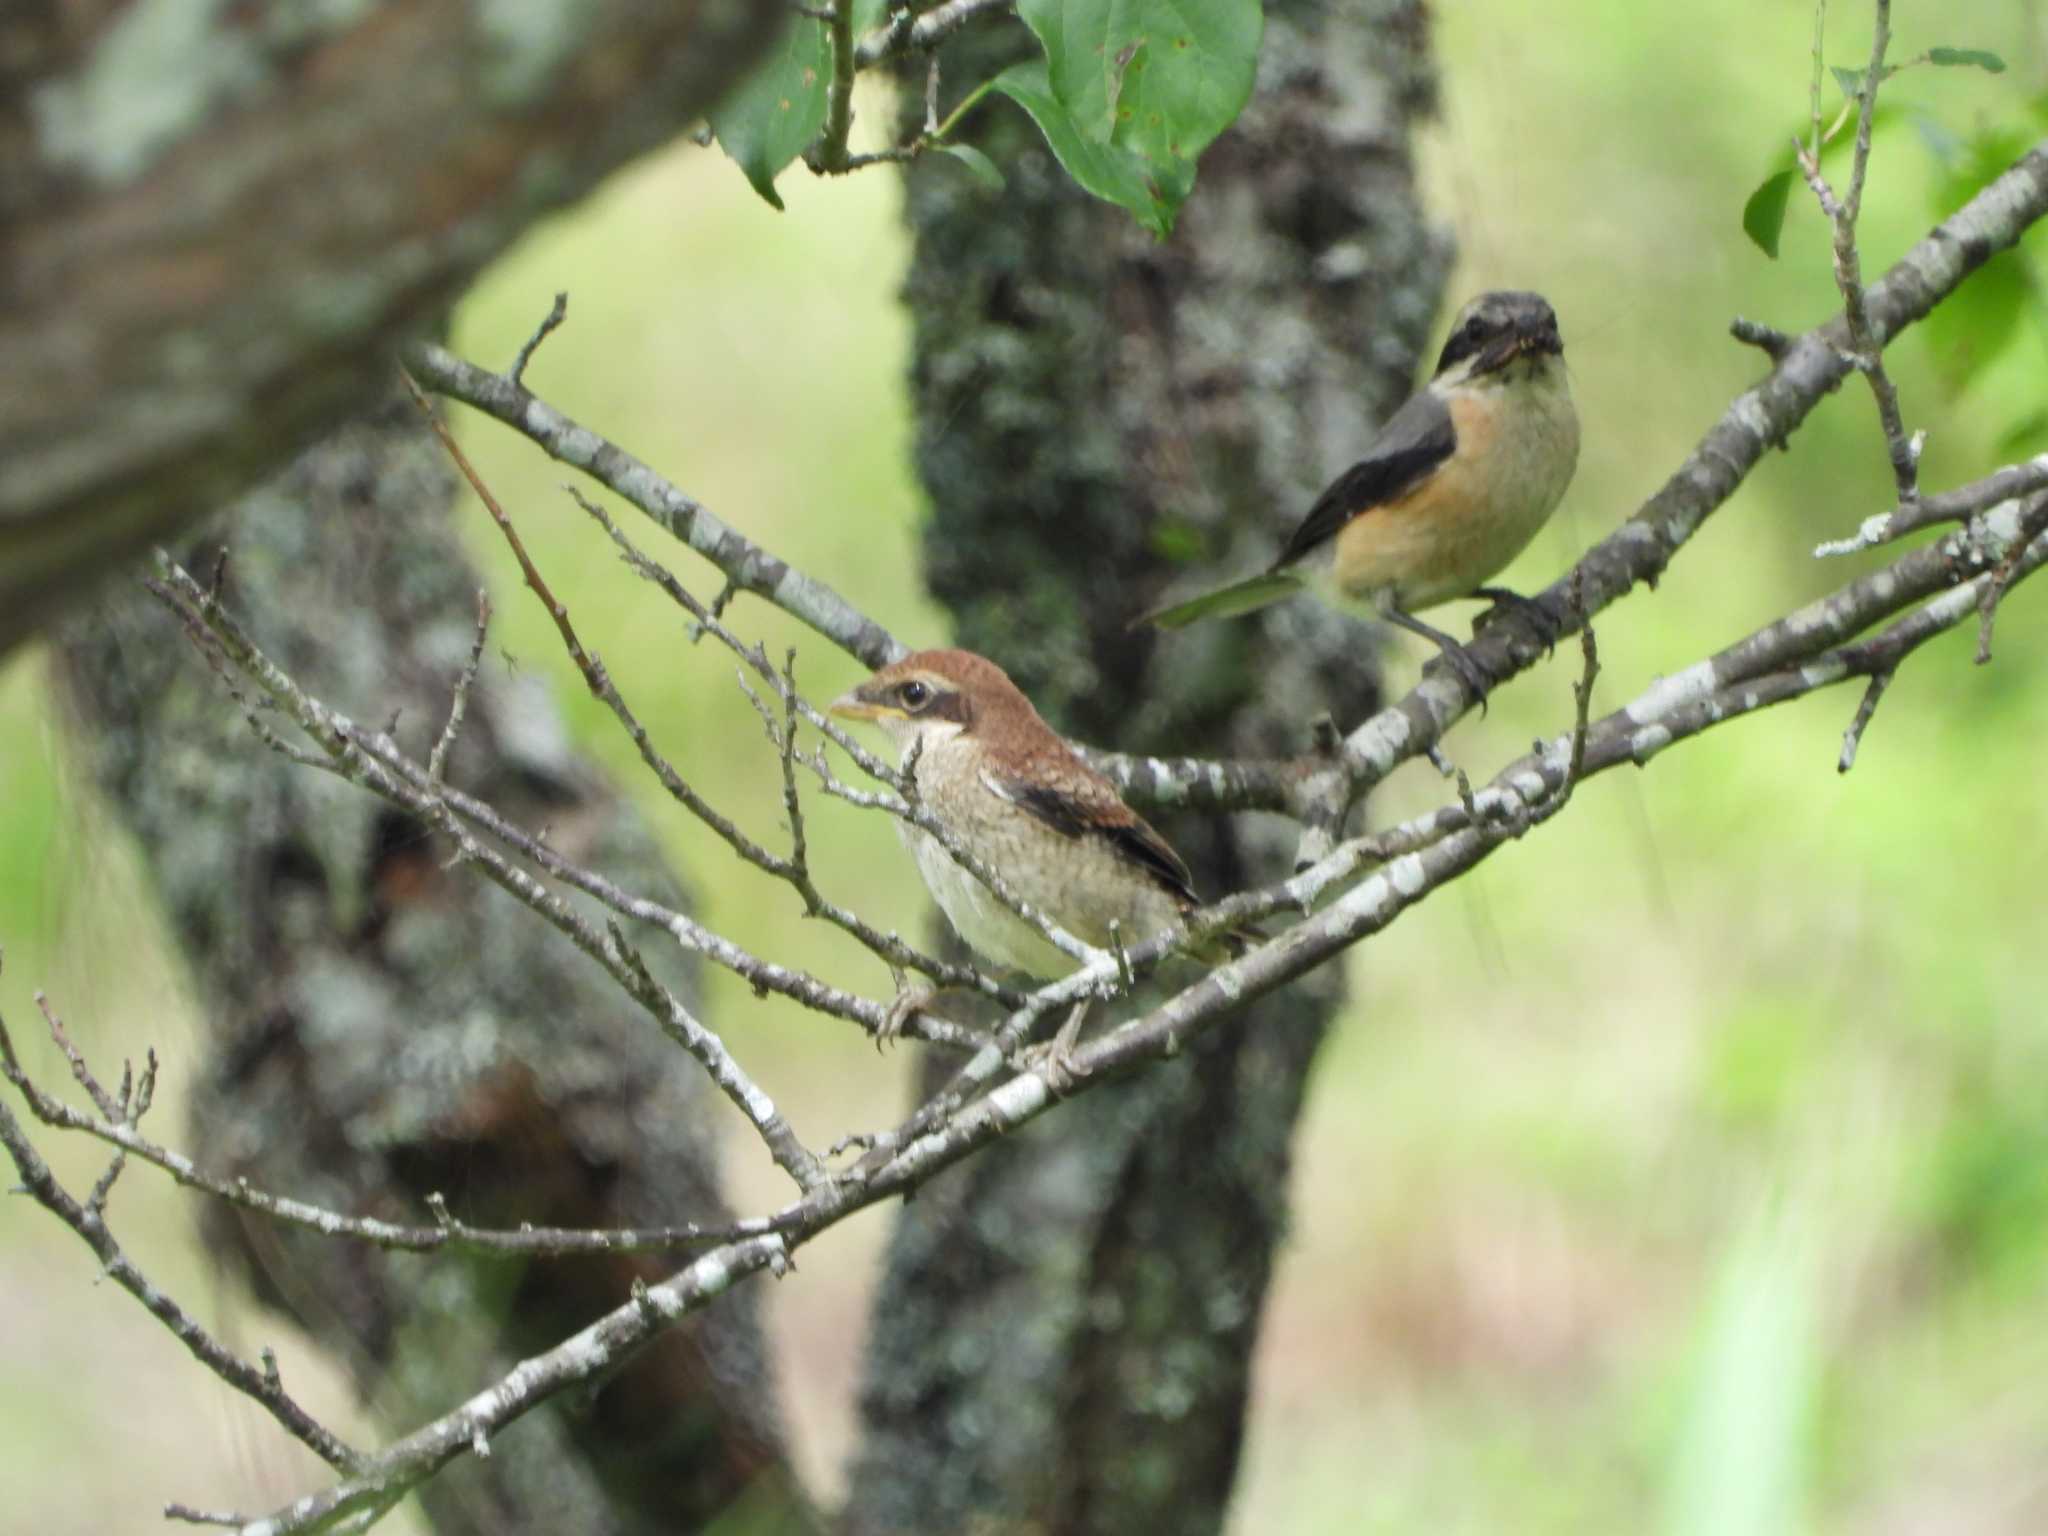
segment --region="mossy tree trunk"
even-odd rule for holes
[[[1263,556],[1408,390],[1442,291],[1449,251],[1428,229],[1415,190],[1410,131],[1433,100],[1424,11],[1410,0],[1271,6],[1257,94],[1241,122],[1210,150],[1174,238],[1157,244],[1067,181],[1019,111],[983,108],[976,131],[1009,180],[996,199],[936,156],[909,175],[919,467],[934,507],[924,549],[930,587],[954,615],[957,642],[999,660],[1056,725],[1086,740],[1147,752],[1299,750],[1317,713],[1355,720],[1373,701],[1377,672],[1359,627],[1302,602],[1162,640],[1124,630],[1175,579],[1247,567]],[[1334,970],[1301,982],[1168,1066],[1072,1104],[929,1187],[904,1211],[876,1312],[846,1529],[861,1536],[907,1531],[1210,1532],[1220,1527],[1241,1450],[1252,1348],[1285,1218],[1289,1142],[1312,1061],[1342,990]],[[1210,894],[1285,868],[1292,842],[1256,824],[1163,819]],[[960,89],[1006,61],[966,38],[945,55],[943,78]]]
[[[724,1219],[710,1124],[721,1110],[701,1073],[570,943],[473,871],[448,868],[442,843],[365,792],[264,752],[170,615],[130,585],[67,625],[57,648],[84,759],[137,841],[194,981],[208,1036],[185,1142],[203,1166],[348,1212],[418,1223],[437,1192],[461,1221],[597,1227]],[[446,457],[407,401],[339,431],[178,553],[204,579],[225,547],[225,599],[269,651],[314,693],[425,753],[442,726],[468,647],[479,579],[454,538]],[[436,1531],[676,1534],[744,1506],[765,1532],[812,1528],[789,1469],[751,1288],[739,1288],[579,1402],[550,1404],[513,1428],[488,1460],[465,1456],[420,1492]],[[359,1384],[395,1428],[409,1430],[625,1299],[634,1278],[662,1278],[677,1262],[661,1254],[572,1261],[389,1255],[214,1207],[206,1211],[215,1247],[260,1295],[345,1354]],[[572,748],[543,686],[508,669],[493,646],[478,677],[448,777],[630,887],[682,901],[645,825]]]

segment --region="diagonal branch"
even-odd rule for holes
[[[361,1456],[318,1422],[284,1391],[274,1374],[254,1368],[223,1346],[195,1319],[130,1261],[108,1227],[100,1208],[79,1202],[65,1191],[6,1105],[0,1102],[0,1144],[15,1167],[23,1191],[72,1230],[97,1256],[103,1273],[136,1299],[206,1368],[230,1386],[260,1404],[290,1434],[339,1471],[352,1472],[361,1464]]]
[[[1571,632],[1640,583],[1653,582],[1770,448],[1782,444],[1850,370],[1846,321],[1839,318],[1786,343],[1766,378],[1736,398],[1665,485],[1540,598]],[[428,343],[408,350],[407,363],[425,387],[470,405],[528,437],[551,456],[592,475],[715,565],[738,588],[766,598],[871,668],[899,658],[907,648],[838,593],[745,538],[636,459],[505,378]],[[1303,850],[1303,863],[1328,850],[1352,804],[1395,767],[1435,745],[1473,703],[1455,674],[1432,662],[1415,689],[1354,729],[1336,754],[1235,762],[1090,753],[1090,759],[1140,806],[1278,810],[1322,830]],[[2043,140],[1906,252],[1881,280],[1863,289],[1871,339],[1881,347],[1927,313],[1991,256],[2009,247],[2048,210],[2048,140]],[[1470,645],[1483,666],[1503,680],[1534,665],[1541,651],[1512,625],[1485,629]],[[1574,587],[1582,593],[1582,612],[1569,610]]]

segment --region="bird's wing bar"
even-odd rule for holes
[[[1318,498],[1275,562],[1275,573],[1295,564],[1337,533],[1356,516],[1410,493],[1449,459],[1456,447],[1456,430],[1449,410],[1438,395],[1425,389],[1407,401],[1382,427],[1365,457],[1337,478]]]
[[[984,770],[982,782],[990,790],[1064,836],[1074,838],[1093,835],[1106,839],[1117,854],[1130,861],[1168,890],[1191,904],[1198,904],[1189,870],[1173,848],[1148,824],[1125,805],[1112,786],[1091,774],[1073,777],[1060,784],[1004,778]]]

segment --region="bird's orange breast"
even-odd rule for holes
[[[1332,576],[1341,594],[1348,599],[1412,611],[1468,594],[1506,566],[1544,524],[1569,482],[1579,446],[1577,424],[1560,372],[1552,385],[1542,375],[1497,387],[1457,391],[1446,402],[1457,437],[1452,455],[1403,497],[1360,512],[1336,536]]]

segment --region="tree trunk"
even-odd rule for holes
[[[247,488],[383,387],[396,343],[432,321],[483,265],[543,214],[583,194],[610,170],[681,131],[745,71],[790,11],[776,0],[391,0],[309,7],[301,0],[14,0],[0,9],[0,508],[0,654],[50,619],[94,578]]]
[[[1172,583],[1253,567],[1410,388],[1448,267],[1448,247],[1425,226],[1413,183],[1410,128],[1433,100],[1423,6],[1408,0],[1328,7],[1293,0],[1270,8],[1258,91],[1240,123],[1208,152],[1174,238],[1154,244],[1120,212],[1074,189],[1014,108],[982,108],[980,140],[1009,178],[998,199],[934,156],[909,175],[918,463],[935,508],[925,545],[929,585],[954,615],[958,642],[998,659],[1057,726],[1085,740],[1156,752],[1299,750],[1319,712],[1353,720],[1372,704],[1377,674],[1357,627],[1304,602],[1159,640],[1124,629]],[[1285,1216],[1288,1145],[1309,1068],[1342,988],[1329,970],[1266,1002],[1168,1067],[1076,1102],[925,1190],[904,1212],[877,1307],[846,1526],[857,1536],[919,1531],[1206,1532],[1221,1525],[1242,1442],[1251,1350]],[[1292,846],[1262,827],[1178,819],[1162,823],[1211,895],[1285,868]],[[982,39],[961,39],[945,57],[943,78],[959,90],[1004,63]]]
[[[447,868],[441,842],[360,790],[264,752],[172,618],[130,586],[67,626],[58,655],[97,779],[137,838],[194,978],[211,1034],[187,1133],[202,1165],[352,1213],[419,1222],[438,1192],[458,1219],[482,1224],[645,1225],[724,1219],[710,1124],[722,1110],[699,1071],[567,941],[472,871]],[[466,653],[478,581],[453,538],[446,459],[408,401],[344,428],[255,493],[183,557],[204,580],[225,548],[225,597],[263,645],[313,691],[370,724],[397,714],[399,738],[423,754],[441,728]],[[421,1491],[439,1532],[672,1533],[698,1529],[737,1504],[769,1531],[812,1527],[788,1466],[751,1288],[741,1287],[580,1403],[533,1413],[484,1459],[467,1456]],[[210,1235],[264,1298],[346,1353],[360,1386],[398,1427],[411,1428],[624,1299],[634,1278],[663,1275],[677,1261],[649,1255],[573,1261],[394,1255],[272,1224],[210,1205]],[[644,824],[572,750],[541,684],[512,672],[492,647],[474,687],[449,777],[630,887],[680,900]]]

